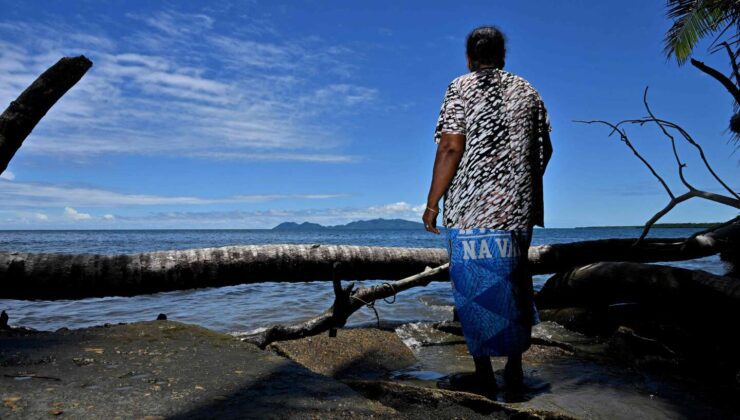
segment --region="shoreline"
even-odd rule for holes
[[[4,418],[22,418],[64,414],[77,418],[123,417],[128,418],[239,418],[248,417],[397,418],[533,418],[560,419],[585,417],[658,418],[706,415],[727,419],[738,412],[737,389],[678,378],[673,372],[662,374],[613,356],[614,343],[582,336],[551,322],[541,323],[533,334],[533,345],[524,357],[526,378],[547,383],[547,390],[516,396],[499,394],[495,401],[474,394],[436,389],[436,381],[452,371],[472,371],[472,364],[452,322],[407,324],[393,332],[371,328],[340,329],[336,339],[324,335],[276,343],[263,350],[232,336],[189,324],[160,320],[32,333],[16,329],[0,333],[0,394],[4,402],[0,415]],[[415,329],[422,330],[417,344],[410,349],[399,336]],[[504,364],[497,357],[493,362],[498,375]]]

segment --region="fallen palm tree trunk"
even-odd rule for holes
[[[651,262],[679,261],[700,258],[740,248],[740,218],[736,218],[717,227],[695,234],[688,238],[664,239],[666,238],[645,239],[636,244],[634,239],[609,239],[537,246],[530,248],[528,254],[530,269],[533,274],[545,274],[565,271],[575,267],[598,262],[614,261]]]
[[[129,296],[167,291],[262,282],[292,282],[330,280],[334,275],[333,263],[342,263],[342,278],[348,280],[381,279],[396,279],[416,273],[428,266],[437,266],[448,262],[447,250],[440,248],[404,248],[327,245],[257,245],[158,252],[114,256],[0,252],[0,298],[27,299],[71,299],[108,296]],[[736,219],[720,227],[685,239],[646,239],[635,245],[634,239],[611,239],[536,246],[529,249],[530,268],[533,274],[561,272],[573,267],[601,261],[627,261],[650,262],[685,260],[713,255],[738,246],[740,239],[740,224]],[[440,273],[434,280],[447,280],[446,273]]]
[[[134,254],[113,256],[21,253],[0,253],[0,298],[27,299],[70,299],[109,296],[129,296],[167,291],[273,281],[296,282],[332,279],[335,275],[334,262],[342,263],[341,278],[351,280],[380,279],[394,279],[418,273],[428,266],[438,266],[448,262],[445,249],[320,245],[254,245]],[[446,276],[441,272],[436,279],[446,281]]]
[[[66,57],[61,59],[37,78],[0,116],[0,174],[6,169],[10,161],[24,141],[41,119],[60,98],[84,76],[88,69],[92,66],[92,62],[82,55],[78,57]]]
[[[691,270],[674,267],[627,262],[601,262],[580,267],[552,276],[537,295],[537,303],[540,308],[595,307],[630,302],[636,302],[660,305],[673,304],[686,304],[696,307],[723,307],[740,309],[740,281],[731,277],[715,275],[701,270]]]
[[[390,298],[402,291],[415,287],[427,286],[436,277],[446,272],[450,264],[444,264],[433,269],[429,268],[418,274],[397,281],[385,283],[379,286],[365,287],[353,291],[354,285],[350,283],[347,287],[342,288],[338,279],[334,279],[335,303],[320,315],[303,322],[291,325],[278,325],[272,326],[263,331],[244,337],[243,340],[257,345],[263,348],[272,342],[290,340],[316,335],[332,329],[343,327],[350,315],[365,306],[372,306],[376,300]]]

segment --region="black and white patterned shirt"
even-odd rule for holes
[[[439,143],[442,133],[462,134],[466,136],[464,153],[456,173],[444,198],[443,224],[448,228],[488,228],[506,230],[531,229],[535,224],[543,227],[542,177],[551,153],[547,112],[538,92],[525,79],[499,69],[487,68],[458,77],[452,81],[447,89],[435,132],[435,142]]]

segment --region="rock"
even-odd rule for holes
[[[676,357],[675,352],[656,340],[641,336],[635,333],[632,329],[622,326],[621,325],[607,342],[607,348],[610,353],[621,359],[629,361],[636,361],[650,356],[670,359]]]
[[[0,329],[10,329],[9,325],[8,324],[9,318],[6,312],[3,310],[0,314]]]
[[[590,335],[597,335],[609,330],[613,331],[614,328],[609,325],[605,308],[603,309],[576,307],[565,307],[567,308],[544,309],[540,310],[539,314],[542,321],[550,321],[555,322],[571,330]]]
[[[364,397],[340,382],[312,372],[296,363],[238,340],[229,335],[216,333],[203,328],[169,321],[153,321],[67,331],[18,336],[0,336],[0,394],[6,403],[0,406],[0,418],[49,418],[50,408],[61,411],[65,417],[86,419],[111,418],[330,418],[345,417],[374,418],[394,415],[396,411]],[[27,380],[14,379],[20,371],[30,376]],[[63,408],[53,405],[61,400],[64,404]],[[58,382],[44,378],[60,378]]]
[[[160,321],[165,320],[167,320],[167,315],[163,313],[161,313],[157,316],[156,320]]]
[[[305,366],[313,372],[337,378],[372,378],[382,376],[389,372],[407,367],[415,363],[416,359],[413,353],[394,332],[370,329],[338,329],[336,337],[330,337],[326,334],[295,340],[272,343],[269,347],[279,354],[289,358]]]
[[[415,385],[384,381],[369,381],[353,380],[347,382],[352,388],[369,398],[377,400],[386,405],[392,407],[405,417],[425,419],[436,418],[453,418],[474,419],[478,418],[511,419],[535,419],[562,420],[574,418],[566,415],[545,411],[528,409],[493,401],[485,397],[470,393],[428,388]],[[431,413],[426,411],[430,408],[434,408]]]

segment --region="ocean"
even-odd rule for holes
[[[276,323],[294,322],[310,318],[328,308],[334,299],[331,282],[309,282],[304,283],[266,283],[179,291],[132,297],[111,297],[77,300],[41,301],[0,300],[0,309],[9,313],[11,325],[28,327],[40,330],[55,330],[62,327],[78,328],[110,323],[130,322],[155,319],[162,312],[171,320],[197,324],[214,330],[231,333],[247,332]],[[131,230],[79,231],[0,231],[0,251],[115,254],[237,245],[291,243],[364,245],[371,246],[445,247],[444,238],[421,230],[293,231],[251,230]],[[381,321],[398,322],[434,321],[451,319],[452,299],[449,283],[435,282],[426,287],[408,290],[398,295],[395,303],[377,302],[376,307]],[[610,238],[633,238],[639,236],[640,228],[581,228],[575,229],[535,229],[532,245]],[[727,270],[718,256],[670,264],[676,266],[703,270],[722,275]],[[687,237],[698,230],[694,229],[653,229],[651,237]],[[367,324],[377,321],[374,312],[365,307],[350,318],[349,325]],[[548,276],[535,276],[535,288],[540,288]],[[378,284],[368,280],[358,285]]]

